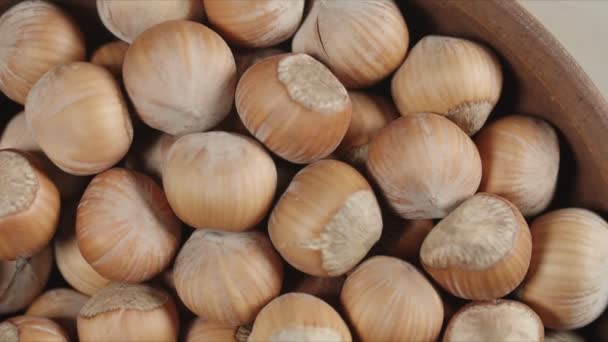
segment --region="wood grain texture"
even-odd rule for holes
[[[406,18],[417,34],[430,32],[463,37],[486,43],[502,55],[506,73],[512,73],[516,94],[507,98],[513,102],[506,106],[517,112],[542,117],[557,127],[563,134],[574,155],[574,165],[563,164],[562,167],[573,170],[561,170],[572,176],[572,190],[566,204],[583,206],[604,212],[608,211],[608,157],[608,145],[606,135],[608,131],[608,104],[597,88],[573,58],[555,38],[529,13],[515,1],[494,0],[474,1],[428,0],[412,0],[402,7]],[[417,20],[420,24],[416,29]]]

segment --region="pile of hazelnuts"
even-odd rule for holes
[[[555,127],[537,117],[517,114],[491,116],[503,90],[503,71],[496,53],[483,43],[455,37],[427,35],[411,45],[406,17],[395,0],[98,0],[87,5],[115,40],[93,47],[62,1],[18,0],[0,16],[0,91],[23,111],[3,114],[12,117],[0,134],[0,319],[0,341],[398,341],[583,341],[575,330],[588,325],[602,315],[608,305],[608,222],[585,208],[555,208],[554,202],[560,166],[560,144]]]

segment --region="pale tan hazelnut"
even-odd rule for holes
[[[305,54],[284,54],[265,58],[247,69],[239,81],[236,92],[236,108],[243,123],[252,134],[275,154],[293,163],[306,164],[326,157],[336,149],[346,132],[351,119],[352,105],[346,89],[334,75],[320,62]]]
[[[13,117],[7,124],[0,138],[0,149],[15,149],[31,153],[39,163],[42,169],[57,188],[61,196],[62,200],[70,200],[79,197],[89,181],[89,177],[76,176],[63,171],[54,164],[44,153],[35,141],[27,124],[25,113],[22,111]]]
[[[140,173],[120,168],[114,168],[95,176],[86,190],[77,208],[76,231],[78,246],[85,260],[103,277],[118,282],[138,283],[146,281],[156,276],[169,266],[178,250],[181,236],[181,223],[171,209],[162,189],[152,178]]]
[[[392,96],[399,111],[403,116],[423,112],[443,115],[454,122],[469,135],[476,133],[484,124],[500,97],[503,79],[500,63],[494,53],[483,45],[464,39],[431,35],[423,38],[413,47],[404,63],[396,72],[392,80]]]
[[[270,209],[276,189],[277,175],[275,164],[270,156],[256,140],[236,134],[218,131],[185,135],[173,143],[165,159],[163,174],[163,183],[169,203],[179,218],[190,226],[201,229],[205,228],[232,231],[241,231],[251,229],[261,221]]]
[[[10,318],[0,324],[0,341],[11,342],[32,342],[36,341],[55,342],[68,342],[69,338],[63,329],[57,324],[51,320],[46,318],[31,316],[18,316],[16,317]]]
[[[501,298],[511,292],[521,283],[529,268],[532,249],[532,242],[528,225],[520,212],[512,203],[496,195],[485,193],[478,193],[460,205],[443,219],[429,232],[420,249],[420,260],[425,270],[446,290],[452,294],[461,298],[476,300],[489,300]]]
[[[48,157],[62,170],[75,175],[92,175],[108,169],[122,159],[130,147],[133,137],[133,130],[126,103],[116,79],[105,68],[85,62],[76,62],[55,67],[43,76],[30,91],[25,108],[27,122],[34,138]]]
[[[537,218],[531,223],[530,228],[533,243],[530,269],[521,287],[516,294],[519,299],[531,307],[540,317],[546,327],[555,329],[568,330],[576,329],[587,325],[599,317],[608,307],[608,239],[608,223],[598,215],[586,209],[568,208],[549,212]]]
[[[52,248],[47,246],[36,254],[30,257],[19,258],[11,261],[0,261],[0,314],[14,313],[25,308],[42,292],[46,285],[53,265],[53,261]]]
[[[38,252],[48,244],[56,230],[60,211],[60,196],[56,187],[43,171],[32,155],[16,150],[0,150],[0,202],[0,260],[13,260],[20,257],[28,257]]]
[[[393,121],[376,135],[370,144],[368,152],[367,169],[382,191],[390,207],[400,216],[407,219],[428,219],[443,218],[461,203],[473,195],[478,189],[482,174],[481,160],[475,144],[460,128],[446,118],[438,115],[421,113],[404,116]]]
[[[251,325],[238,326],[234,326],[206,321],[201,318],[196,318],[187,329],[184,340],[186,342],[216,341],[229,342],[247,342],[251,329]]]
[[[560,161],[560,151],[558,138],[555,129],[545,121],[531,117],[519,115],[509,115],[494,122],[480,131],[474,138],[477,147],[479,151],[482,163],[482,178],[479,190],[497,194],[509,200],[527,217],[538,215],[548,207],[556,191]]]
[[[96,49],[91,58],[91,63],[104,67],[110,71],[116,78],[121,78],[122,74],[122,68],[125,56],[130,44],[120,41],[113,41],[105,44]]]
[[[110,280],[103,277],[93,269],[83,257],[78,247],[75,229],[77,202],[68,202],[63,205],[62,210],[61,217],[57,233],[54,239],[54,253],[58,270],[67,283],[79,291],[87,295],[91,296],[109,284]]]
[[[201,229],[194,232],[181,250],[176,260],[174,270],[174,281],[178,295],[189,309],[198,315],[210,321],[234,326],[252,323],[258,313],[266,304],[279,295],[283,281],[283,266],[280,258],[265,235],[258,231],[238,232],[230,232]]]
[[[577,333],[572,331],[563,331],[555,330],[553,331],[548,331],[545,335],[544,342],[585,342],[585,339]],[[603,340],[606,338],[601,339],[599,340]]]
[[[382,97],[365,92],[357,91],[350,91],[349,94],[352,104],[352,117],[350,125],[343,139],[335,152],[336,156],[359,169],[365,169],[365,165],[367,160],[369,144],[378,132],[399,116],[393,104],[388,100]]]
[[[383,225],[380,208],[372,188],[364,177],[352,167],[345,163],[334,160],[322,160],[306,167],[297,174],[279,200],[269,217],[268,230],[272,242],[284,259],[297,269],[311,275],[325,277],[339,276],[349,271],[361,261],[380,237]]]
[[[37,151],[42,151],[34,139],[27,124],[25,112],[21,111],[11,118],[6,125],[0,137],[0,149],[8,149],[10,148],[28,152]]]
[[[202,0],[147,0],[143,1],[119,0],[97,0],[97,9],[99,16],[106,28],[118,38],[130,44],[137,37],[146,30],[154,26],[170,20],[190,20],[197,21],[203,18],[203,11]]]
[[[85,56],[85,43],[83,35],[72,19],[61,8],[46,1],[29,1],[21,2],[13,6],[0,17],[0,43],[3,47],[0,54],[0,90],[10,98],[18,103],[24,104],[30,90],[45,73],[57,65],[83,60]]]
[[[233,56],[228,46],[219,35],[202,24],[184,20],[164,22],[149,29],[135,39],[127,51],[123,67],[123,78],[126,89],[139,117],[150,127],[172,135],[180,135],[208,130],[215,126],[225,118],[232,108],[236,83],[236,68]]]
[[[382,256],[376,256],[367,260],[358,266],[355,271],[348,275],[341,294],[341,302],[344,308],[345,316],[351,324],[354,333],[363,341],[435,341],[439,335],[445,314],[440,296],[423,274],[410,264],[397,258]]]
[[[177,340],[179,328],[179,319],[173,299],[163,290],[146,285],[134,284],[113,284],[98,292],[85,303],[77,318],[77,324],[78,336],[81,341],[135,342],[146,341],[172,342]]]
[[[29,316],[35,316],[47,318],[52,320],[59,324],[65,331],[70,338],[74,339],[77,337],[76,324],[76,318],[81,309],[89,298],[89,297],[74,290],[66,288],[57,288],[48,290],[36,298],[29,306],[25,314]]]
[[[491,302],[473,302],[460,309],[450,320],[445,332],[443,342],[475,342],[498,341],[519,341],[540,342],[544,341],[544,327],[539,317],[534,311],[524,304],[516,301],[508,300],[499,300]]]
[[[395,0],[317,0],[312,3],[312,7],[306,18],[294,37],[292,44],[292,51],[307,53],[325,63],[348,89],[370,87],[385,78],[400,66],[406,55],[409,42],[409,33],[404,19]]]
[[[337,342],[348,342],[352,341],[351,333],[340,315],[329,305],[316,297],[302,293],[287,293],[275,299],[263,308],[256,318],[249,338],[250,342],[273,341],[314,341]]]
[[[232,0],[203,0],[204,7],[209,23],[220,35],[229,42],[238,46],[261,48],[276,45],[290,38],[298,28],[303,16],[305,0],[258,0],[254,1]]]

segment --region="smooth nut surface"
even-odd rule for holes
[[[117,37],[125,42],[130,43],[139,35],[149,28],[167,21],[174,20],[191,20],[196,21],[202,18],[203,14],[202,4],[201,0],[157,0],[135,1],[113,0],[97,0],[96,3],[99,16],[105,27]]]
[[[346,90],[336,77],[322,64],[310,56],[303,54],[284,54],[266,58],[249,68],[243,75],[238,84],[236,94],[236,107],[243,124],[256,138],[277,155],[293,163],[306,164],[328,156],[334,151],[345,134],[351,119],[352,105]]]
[[[409,115],[395,120],[381,130],[371,142],[368,152],[367,169],[382,191],[390,207],[400,216],[407,219],[431,219],[444,217],[465,200],[472,196],[477,191],[481,178],[481,162],[478,151],[473,142],[460,128],[442,116],[422,113]]]
[[[347,342],[352,341],[351,334],[346,324],[335,310],[326,303],[316,297],[302,293],[288,293],[277,298],[264,307],[255,320],[249,340],[254,341],[316,341]]]
[[[319,0],[313,2],[310,11],[292,41],[292,48],[294,52],[310,54],[327,65],[343,84],[350,89],[370,87],[383,79],[399,67],[406,55],[409,42],[409,32],[404,19],[395,1],[389,0],[361,0],[357,1],[343,0]]]
[[[0,340],[9,342],[32,341],[66,342],[70,341],[64,330],[57,324],[51,320],[46,318],[25,315],[10,318],[0,324]]]
[[[420,249],[420,260],[426,271],[446,290],[456,296],[467,299],[486,300],[501,298],[513,290],[520,284],[529,268],[532,245],[528,226],[522,215],[514,205],[499,196],[485,193],[478,193],[463,203],[437,224],[426,237]]]
[[[53,265],[53,257],[51,248],[47,247],[31,257],[18,259],[9,261],[0,261],[0,314],[5,314],[14,313],[24,309],[41,293],[47,284]]]
[[[172,135],[180,135],[209,130],[222,121],[228,114],[232,108],[236,83],[236,68],[233,55],[229,47],[219,35],[204,25],[191,21],[178,20],[167,22],[154,26],[138,36],[128,49],[123,66],[123,77],[126,89],[140,118],[150,127]]]
[[[146,281],[157,275],[168,267],[177,251],[181,235],[181,224],[171,209],[161,188],[149,177],[140,173],[120,168],[114,168],[96,176],[86,189],[77,209],[76,228],[78,247],[86,261],[103,277],[116,281],[134,283]]]
[[[253,139],[232,133],[216,131],[183,136],[173,143],[165,159],[163,174],[163,183],[169,203],[179,218],[191,226],[201,229],[218,229],[232,231],[241,231],[251,229],[260,222],[270,209],[275,192],[277,179],[277,172],[273,160],[260,144]]]
[[[77,62],[60,65],[47,72],[30,91],[25,108],[27,122],[36,141],[48,157],[62,170],[75,175],[91,175],[106,170],[121,160],[127,152],[133,140],[133,129],[127,106],[119,85],[111,73],[104,68],[90,63]]]
[[[444,311],[442,302],[437,292],[423,274],[410,264],[397,258],[382,256],[374,256],[359,265],[347,278],[341,293],[341,302],[344,309],[345,316],[351,324],[357,336],[363,341],[434,341],[439,335],[443,321]]]
[[[382,219],[379,205],[371,187],[362,175],[345,163],[333,160],[322,160],[306,167],[296,175],[274,208],[269,219],[268,229],[271,240],[284,259],[297,269],[307,274],[324,277],[342,275],[354,267],[368,252],[380,237],[382,229]]]
[[[0,150],[0,200],[0,260],[14,260],[21,257],[29,257],[41,250],[48,244],[56,230],[59,217],[59,212],[61,204],[58,190],[52,182],[40,168],[34,156],[17,150]]]
[[[586,209],[574,208],[567,208],[549,212],[540,216],[532,222],[530,227],[533,245],[530,269],[518,293],[518,298],[535,310],[541,318],[545,326],[550,328],[570,330],[585,326],[599,317],[608,307],[608,272],[608,251],[605,247],[608,242],[608,223],[598,215]]]
[[[444,115],[455,123],[469,135],[473,135],[483,126],[499,98],[502,90],[503,77],[500,64],[493,52],[484,46],[469,40],[444,36],[431,35],[423,38],[412,48],[408,57],[394,75],[391,86],[393,98],[400,113],[405,116],[416,113],[426,112]]]
[[[199,316],[208,318],[212,321],[234,326],[252,323],[258,313],[266,304],[279,295],[283,281],[283,266],[280,258],[265,235],[257,231],[243,232],[229,232],[201,229],[194,232],[180,252],[175,262],[174,275],[175,286],[178,294],[188,308]]]
[[[482,178],[479,191],[494,193],[507,199],[519,208],[523,215],[527,217],[534,216],[544,211],[549,205],[554,196],[556,190],[560,163],[560,151],[558,138],[554,129],[546,122],[540,119],[519,115],[510,115],[496,121],[484,128],[475,136],[474,140],[479,151],[482,162]]]
[[[175,305],[169,294],[162,290],[147,285],[133,284],[113,284],[103,289],[90,298],[79,313],[77,321],[78,336],[80,340],[91,341],[176,341],[179,329],[179,320]]]
[[[446,329],[443,340],[445,342],[452,342],[460,341],[464,342],[485,341],[543,341],[544,335],[544,327],[541,320],[535,312],[524,304],[515,301],[507,300],[499,300],[495,302],[474,302],[464,306],[451,319]]]
[[[0,49],[0,90],[11,99],[19,103],[24,104],[30,90],[45,73],[57,65],[83,60],[85,56],[85,42],[82,33],[69,15],[60,8],[46,1],[22,1],[12,7],[0,17],[0,45],[4,48]]]
[[[91,296],[110,283],[110,280],[103,277],[85,260],[78,246],[76,235],[76,213],[78,202],[67,202],[62,208],[60,220],[57,233],[54,239],[54,254],[58,270],[61,275],[70,286],[82,293]]]
[[[231,0],[203,0],[205,12],[212,27],[229,42],[239,46],[261,48],[276,45],[290,38],[298,28],[304,11],[305,0],[261,0],[253,1]]]

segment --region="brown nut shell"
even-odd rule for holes
[[[139,116],[148,126],[172,135],[180,135],[209,130],[222,121],[228,114],[232,108],[236,83],[236,68],[232,52],[223,39],[216,33],[202,24],[189,21],[177,20],[162,23],[147,30],[137,37],[128,49],[123,66],[123,78],[125,86]]]
[[[277,172],[273,160],[263,147],[253,139],[236,134],[218,131],[186,135],[174,142],[166,156],[163,173],[163,183],[169,203],[179,218],[190,226],[201,229],[207,228],[234,231],[241,231],[251,229],[260,222],[270,209],[275,192],[277,179]]]
[[[488,193],[479,193],[463,203],[437,224],[426,237],[420,249],[420,260],[425,270],[447,291],[458,297],[475,300],[488,300],[500,298],[511,292],[520,284],[529,268],[532,248],[532,241],[527,223],[517,208],[505,199]]]
[[[370,174],[380,187],[390,207],[400,216],[407,219],[431,219],[444,217],[456,207],[475,193],[481,180],[481,161],[477,150],[472,140],[452,122],[442,116],[431,114],[412,114],[393,121],[379,132],[370,145],[368,153],[367,168]]]
[[[57,66],[44,75],[36,84],[29,93],[25,108],[27,122],[36,141],[48,157],[60,168],[66,172],[76,175],[91,175],[106,170],[121,160],[127,152],[133,139],[133,130],[127,107],[118,82],[105,68],[90,63],[76,62]]]
[[[387,255],[399,258],[414,263],[418,262],[420,253],[420,249],[426,237],[434,227],[434,221],[429,219],[423,220],[406,220],[391,218],[386,221],[380,243],[383,249]]]
[[[568,208],[546,213],[533,221],[530,228],[533,242],[532,258],[529,272],[517,294],[518,298],[537,312],[546,327],[561,330],[570,330],[582,327],[597,319],[608,307],[608,232],[608,223],[598,215],[586,209]]]
[[[284,54],[287,52],[274,46],[270,48],[256,49],[246,49],[235,53],[235,60],[237,72],[239,79],[243,75],[245,71],[258,62],[267,57]]]
[[[280,258],[265,235],[258,231],[240,232],[228,232],[202,229],[194,232],[180,252],[176,260],[174,270],[174,282],[178,295],[189,309],[198,315],[211,321],[235,326],[252,323],[259,311],[280,293],[283,280],[283,266]]]
[[[217,323],[207,321],[201,318],[196,318],[187,329],[184,339],[185,342],[215,341],[230,342],[247,342],[250,332],[250,326],[238,326],[238,327]]]
[[[497,341],[533,341],[542,342],[544,338],[544,327],[541,320],[535,312],[523,303],[510,300],[500,300],[491,302],[472,302],[462,308],[451,318],[444,334],[443,342],[474,342]]]
[[[75,229],[77,202],[68,202],[63,206],[59,225],[57,233],[54,239],[54,254],[58,270],[66,282],[75,289],[84,294],[91,296],[109,284],[110,280],[103,277],[93,269],[83,257],[78,246]]]
[[[27,124],[25,112],[21,111],[11,118],[6,125],[0,136],[0,149],[8,149],[10,148],[22,151],[42,151],[34,139]]]
[[[0,193],[4,194],[0,198],[0,260],[13,260],[20,257],[28,257],[43,249],[48,244],[56,230],[59,217],[60,205],[60,198],[58,190],[49,178],[44,173],[36,162],[33,156],[17,150],[0,150]]]
[[[202,18],[203,15],[202,0],[148,0],[144,1],[104,0],[97,0],[97,10],[100,18],[106,28],[118,38],[128,43],[130,43],[143,32],[149,28],[167,21],[174,20],[191,20],[196,21]]]
[[[392,80],[392,95],[399,112],[405,116],[416,113],[427,112],[443,115],[454,122],[469,135],[476,133],[484,124],[500,97],[503,79],[500,63],[494,53],[483,45],[465,39],[432,35],[422,38],[412,49],[408,57],[395,74]]]
[[[84,37],[75,23],[61,8],[46,1],[22,1],[12,7],[0,17],[0,43],[3,47],[0,52],[0,90],[11,99],[19,103],[24,104],[30,90],[45,73],[57,65],[83,60],[85,56],[85,44]]]
[[[81,309],[89,298],[89,297],[74,290],[66,288],[57,288],[48,290],[35,299],[27,309],[26,315],[42,317],[51,319],[60,325],[66,332],[70,338],[74,339],[77,337],[76,324],[76,319]]]
[[[352,167],[342,162],[333,160],[322,160],[306,167],[296,175],[274,208],[269,219],[268,229],[271,240],[283,258],[298,270],[311,275],[325,277],[339,276],[350,270],[361,261],[380,237],[382,230],[382,219],[379,205],[372,189],[364,177]]]
[[[25,112],[23,111],[14,116],[7,124],[0,137],[0,149],[16,149],[25,152],[29,152],[33,155],[39,163],[42,169],[57,188],[61,196],[62,200],[70,200],[80,197],[89,180],[88,177],[76,176],[63,171],[54,164],[44,153],[33,137],[27,123]]]
[[[113,284],[100,291],[88,300],[81,310],[77,318],[78,337],[82,341],[130,341],[134,342],[141,341],[151,341],[166,342],[177,341],[179,326],[179,320],[173,299],[165,291],[147,285],[131,284]]]
[[[292,51],[307,53],[322,61],[349,88],[366,88],[385,78],[400,66],[406,55],[409,42],[409,32],[400,10],[394,0],[316,0],[302,25],[294,37],[292,44]]]
[[[335,152],[338,157],[343,160],[359,169],[365,169],[368,153],[369,144],[378,132],[399,116],[393,104],[384,98],[370,93],[359,91],[349,91],[349,96],[352,102],[352,120],[344,138]]]
[[[96,49],[91,58],[91,63],[97,65],[104,67],[110,71],[116,78],[121,78],[124,59],[129,46],[130,45],[122,41],[114,41],[105,44]]]
[[[0,340],[7,342],[28,342],[32,341],[59,342],[68,342],[69,338],[63,329],[57,324],[51,320],[46,318],[31,316],[18,316],[16,317],[10,318],[0,324]]]
[[[167,154],[170,148],[179,137],[177,137],[161,132],[154,132],[156,133],[140,138],[139,140],[135,141],[132,148],[125,159],[125,167],[131,169],[141,172],[152,177],[157,180],[162,180],[162,172]]]
[[[21,258],[11,261],[0,261],[0,314],[14,313],[25,308],[42,292],[46,285],[50,275],[53,264],[53,260],[52,249],[48,246],[31,257],[25,258]]]
[[[179,247],[181,235],[181,223],[171,209],[163,191],[150,177],[140,173],[120,168],[115,168],[95,176],[86,190],[77,208],[76,231],[78,246],[85,260],[102,276],[115,281],[134,283],[146,281],[159,274],[171,263]]]
[[[341,300],[345,314],[358,337],[363,341],[432,341],[437,339],[441,330],[444,314],[443,306],[440,296],[423,274],[410,264],[397,258],[382,256],[376,256],[367,260],[360,265],[348,276],[341,293]]]
[[[347,326],[338,313],[329,305],[316,297],[302,293],[288,293],[275,299],[263,308],[256,318],[249,340],[253,342],[262,341],[315,341],[348,342],[352,341],[351,334]]]
[[[236,108],[245,127],[260,141],[274,153],[293,163],[306,164],[328,156],[336,149],[346,132],[351,119],[352,106],[347,91],[335,76],[322,64],[310,56],[303,54],[284,54],[266,58],[250,67],[243,75],[238,84],[236,94]]]
[[[527,217],[534,216],[544,211],[549,205],[556,190],[560,160],[560,151],[558,138],[554,129],[545,121],[531,117],[516,115],[511,115],[499,119],[483,129],[476,135],[474,139],[482,160],[482,178],[479,190],[496,194],[507,199],[520,209],[523,215]]]
[[[302,19],[305,1],[301,0],[260,0],[254,1],[232,0],[203,0],[204,7],[209,23],[224,39],[233,44],[246,47],[261,48],[276,45],[290,38],[296,31]]]

